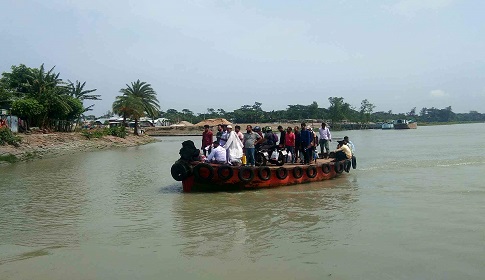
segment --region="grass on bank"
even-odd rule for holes
[[[18,159],[15,155],[11,154],[6,154],[8,155],[0,155],[0,162],[2,162],[2,161],[10,163],[14,163],[18,161]]]
[[[123,126],[118,126],[116,127],[107,128],[101,129],[93,129],[87,130],[89,129],[84,129],[81,131],[82,135],[89,139],[97,138],[101,138],[108,135],[115,136],[121,138],[125,138],[127,134],[126,128]]]
[[[16,147],[18,147],[19,146],[21,142],[21,138],[18,136],[14,135],[10,129],[5,127],[4,128],[0,128],[0,145],[12,145]]]

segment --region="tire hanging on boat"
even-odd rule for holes
[[[323,173],[326,174],[330,173],[331,169],[330,165],[327,163],[325,164],[324,164],[321,166],[322,170]]]
[[[356,161],[356,157],[354,156],[352,156],[352,168],[355,169],[356,169],[357,165]]]
[[[194,172],[195,177],[200,181],[211,181],[214,175],[214,169],[210,164],[204,163],[199,163],[199,164],[195,166],[193,170]],[[204,173],[200,171],[206,168],[209,174],[205,177],[202,174]]]
[[[350,159],[347,159],[344,164],[344,168],[345,172],[349,173],[352,164]]]
[[[288,174],[288,170],[286,168],[282,167],[281,167],[277,169],[275,173],[277,178],[281,180],[283,180],[287,178]]]
[[[252,181],[255,175],[253,169],[247,166],[246,166],[239,168],[238,176],[239,180],[246,183]],[[244,175],[246,171],[249,172],[249,177],[244,177]]]
[[[271,169],[267,166],[261,166],[258,170],[258,176],[260,180],[266,181],[270,179],[271,177]],[[264,173],[266,173],[266,176],[264,176]]]
[[[308,166],[307,170],[306,168],[306,173],[309,178],[314,178],[316,177],[318,172],[316,166],[310,165],[312,166]]]
[[[303,169],[301,167],[297,166],[294,168],[293,169],[293,177],[297,179],[301,178],[303,175]]]
[[[334,165],[336,173],[342,173],[344,170],[344,163],[340,162],[335,162]]]
[[[189,177],[191,172],[190,166],[186,163],[182,161],[178,161],[174,163],[171,168],[171,174],[173,178],[177,181],[181,181]]]
[[[217,173],[219,178],[224,181],[226,181],[231,178],[232,178],[233,174],[233,169],[228,165],[222,165],[217,169]],[[228,174],[226,175],[224,175],[224,171],[226,171],[227,169]]]

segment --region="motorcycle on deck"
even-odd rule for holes
[[[278,147],[280,146],[274,145],[270,146],[266,145],[267,146],[263,146],[258,150],[256,151],[255,158],[255,165],[258,166],[266,166],[268,162],[274,164],[278,166],[280,166],[284,165],[286,159],[287,153],[287,151],[283,148]]]

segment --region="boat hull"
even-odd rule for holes
[[[413,123],[408,123],[394,124],[394,129],[417,129],[417,123],[415,122],[411,122]]]
[[[345,172],[349,172],[351,164],[350,160],[338,162],[330,162],[330,160],[320,160],[316,164],[306,165],[286,164],[280,167],[277,166],[245,167],[199,163],[192,164],[192,172],[188,177],[182,180],[183,192],[191,192],[224,191],[250,189],[269,188],[306,183],[327,180],[334,178]]]

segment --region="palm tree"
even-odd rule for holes
[[[67,91],[68,95],[77,99],[81,101],[86,100],[101,100],[100,97],[102,95],[98,95],[88,94],[97,90],[98,89],[84,90],[84,89],[86,82],[80,83],[77,79],[75,83],[71,82],[73,81],[68,80]],[[76,123],[80,123],[81,116],[82,118],[86,112],[91,111],[94,106],[94,104],[93,104],[86,107],[83,107],[83,111],[81,115],[79,117]]]
[[[92,93],[98,89],[84,90],[84,89],[86,82],[80,83],[77,79],[75,83],[71,82],[73,81],[68,80],[68,87],[67,85],[68,93],[69,95],[78,99],[82,101],[83,100],[101,100],[99,97],[102,95],[91,95],[88,93]]]
[[[156,93],[149,83],[138,81],[132,82],[130,87],[127,83],[127,87],[120,90],[123,95],[117,97],[116,101],[113,104],[113,111],[122,116],[124,119],[129,116],[135,120],[135,135],[138,135],[138,119],[146,114],[151,117],[158,116],[160,107],[156,95]]]
[[[113,112],[123,117],[123,125],[126,126],[126,119],[130,117],[135,119],[135,127],[137,127],[137,122],[140,117],[144,116],[144,108],[142,103],[140,99],[132,95],[123,95],[121,96],[117,96],[115,101],[112,106]],[[135,135],[137,132],[135,128]]]

